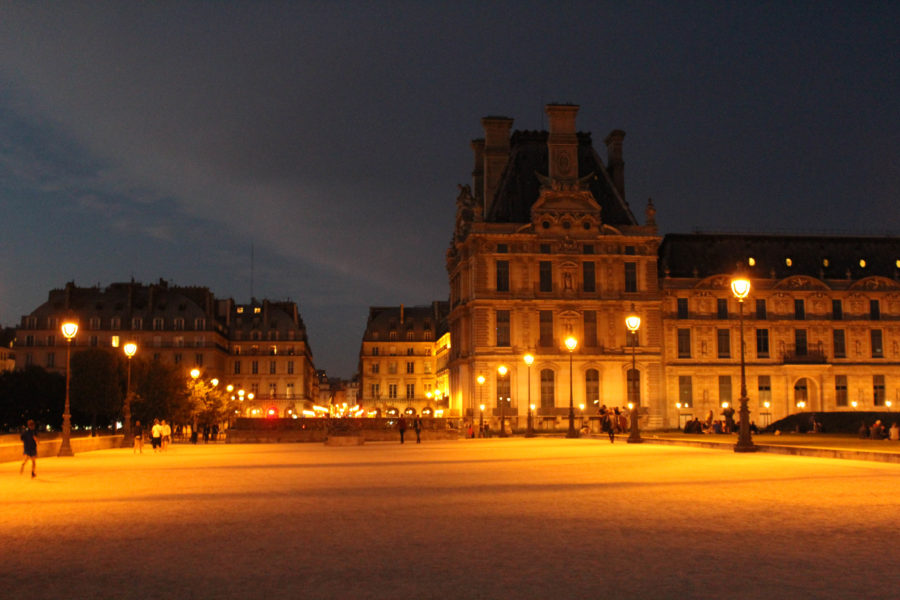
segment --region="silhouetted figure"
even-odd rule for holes
[[[400,443],[403,444],[404,440],[405,433],[407,426],[405,419],[402,417],[400,417],[397,424],[400,435]]]
[[[416,435],[416,444],[421,443],[421,437],[420,437],[422,426],[422,420],[417,416],[414,420],[413,425]]]
[[[31,461],[32,466],[31,471],[31,478],[36,477],[36,463],[37,447],[36,428],[34,420],[28,420],[26,430],[21,434],[20,438],[23,443],[23,453],[24,459],[20,468],[20,474],[24,473],[24,468],[27,462]]]

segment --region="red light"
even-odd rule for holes
[[[273,408],[269,408],[267,414],[270,417],[275,417],[276,415],[277,414],[275,409]]]

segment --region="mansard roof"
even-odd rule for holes
[[[391,332],[397,332],[398,337],[397,341],[434,341],[448,329],[446,320],[449,313],[449,302],[436,301],[429,305],[411,306],[370,307],[366,330],[364,336],[364,341],[388,341]],[[413,340],[408,340],[407,335],[408,330],[413,332]],[[431,331],[431,339],[425,338],[425,331]]]
[[[738,234],[670,234],[665,236],[659,250],[659,277],[700,278],[729,273],[742,269],[753,277],[781,279],[802,275],[822,280],[833,279],[860,279],[875,276],[896,279],[900,276],[900,237],[865,237]]]
[[[511,135],[509,159],[501,178],[494,202],[485,220],[491,222],[531,223],[531,207],[538,199],[541,185],[536,173],[546,176],[549,170],[548,161],[548,131],[521,131],[517,130]],[[603,223],[616,226],[638,225],[627,203],[616,190],[602,160],[594,149],[590,132],[578,132],[578,177],[583,178],[593,174],[589,181],[589,189],[602,209],[601,216]]]

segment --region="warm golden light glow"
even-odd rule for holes
[[[534,357],[530,354],[526,354],[523,358],[525,363],[530,367],[533,363],[534,361]]]
[[[219,384],[219,380],[217,378],[213,378],[210,382],[213,387],[217,386]]]
[[[535,404],[531,404],[530,407],[531,410],[534,411],[536,407]]]
[[[483,412],[485,409],[485,405],[483,404],[480,405],[480,410]]]
[[[859,265],[861,268],[865,268],[867,263],[866,262],[864,259],[860,259],[859,264]]]
[[[506,375],[508,371],[507,367],[504,365],[502,365],[498,367],[498,373],[502,376],[506,376]]]
[[[748,264],[752,267],[756,265],[756,261],[754,257],[750,257],[748,260]]]
[[[574,351],[574,350],[577,346],[577,339],[571,336],[565,339],[565,345],[570,352]]]
[[[641,318],[636,314],[632,314],[625,318],[626,327],[631,333],[635,333],[640,328],[641,322]]]
[[[679,402],[676,402],[676,408],[680,409],[682,406],[683,405]]]
[[[200,375],[200,370],[196,368],[195,368],[190,371],[190,375],[193,379],[197,379]]]
[[[584,403],[579,405],[581,411],[584,411],[585,407]]]
[[[477,378],[477,381],[479,385],[483,385],[485,381],[485,377],[483,375],[479,375]]]
[[[255,394],[251,392],[251,393],[248,394],[248,398],[249,400],[253,400],[255,396]]]
[[[749,279],[740,278],[736,278],[731,281],[731,288],[734,296],[741,300],[745,299],[749,293],[751,286]]]
[[[231,392],[234,390],[234,386],[232,384],[228,384],[226,387],[226,391],[230,393]]]
[[[137,348],[137,344],[133,342],[129,342],[123,345],[123,350],[125,354],[128,358],[132,357],[136,354]]]
[[[729,404],[727,401],[723,401],[721,404],[721,407],[724,408],[728,408]]]
[[[634,403],[632,402],[628,402],[627,406],[629,410],[632,410],[634,407]]]
[[[71,340],[77,334],[78,328],[78,324],[72,321],[68,321],[62,324],[61,329],[63,335],[67,340]]]

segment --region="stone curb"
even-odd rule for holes
[[[850,450],[799,446],[787,446],[767,444],[757,444],[759,451],[769,453],[787,455],[853,460],[860,460],[900,464],[900,453]],[[645,443],[664,445],[691,446],[729,451],[733,450],[733,444],[718,442],[712,442],[689,440],[679,440],[670,438],[644,437]]]

